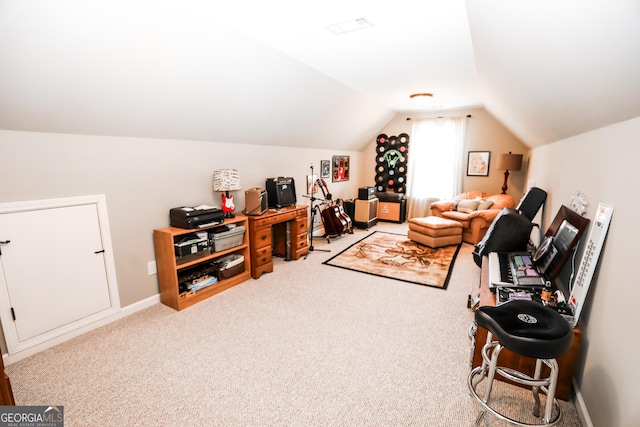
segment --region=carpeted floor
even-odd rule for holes
[[[471,258],[472,246],[464,244],[456,260],[447,291],[325,266],[321,263],[364,236],[362,231],[347,235],[328,243],[317,239],[316,247],[331,249],[331,253],[313,252],[305,259],[287,262],[277,258],[274,272],[253,279],[180,312],[159,304],[6,367],[18,405],[64,405],[65,426],[471,426],[479,412],[468,391],[466,381],[469,370],[470,344],[467,332],[474,315],[466,308],[468,292],[478,282],[479,270]],[[531,393],[500,383],[495,392],[513,411],[527,413]],[[581,426],[573,403],[563,402],[565,417],[562,426]],[[377,230],[403,233],[403,225],[379,224]],[[481,426],[503,425],[487,416]]]

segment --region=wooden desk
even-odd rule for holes
[[[277,210],[269,209],[264,214],[257,216],[248,216],[249,222],[251,276],[256,280],[265,272],[273,272],[272,255],[282,256],[286,259],[296,260],[308,253],[308,224],[307,220],[308,212],[308,206],[291,206]]]
[[[556,395],[557,399],[570,400],[572,383],[582,335],[581,329],[577,327],[574,330],[574,340],[572,346],[567,353],[556,359],[559,367],[558,380]],[[501,352],[499,356],[499,365],[512,368],[532,376],[535,369],[535,359],[526,357],[516,354],[505,348]],[[481,277],[479,292],[479,306],[483,306],[487,305],[496,306],[496,295],[489,290],[489,265],[488,257],[483,257]],[[487,330],[478,326],[476,334],[472,362],[472,368],[482,365],[482,358],[481,351],[486,342]],[[543,375],[548,375],[548,368],[543,364]],[[496,376],[496,379],[506,380],[499,376]]]

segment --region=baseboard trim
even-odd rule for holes
[[[578,413],[579,418],[583,427],[594,427],[592,423],[585,403],[579,387],[574,378],[573,381],[573,398],[574,404]]]
[[[120,318],[123,318],[142,310],[143,310],[161,302],[160,298],[160,294],[157,294],[137,302],[133,304],[127,306],[122,309],[120,314],[121,314]]]
[[[160,301],[160,295],[157,294],[120,309],[117,313],[99,320],[39,344],[32,346],[27,349],[15,353],[11,355],[3,353],[2,356],[5,366],[12,364],[50,348],[95,329],[123,318],[161,302]]]

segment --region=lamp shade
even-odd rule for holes
[[[522,162],[523,156],[522,154],[513,154],[510,152],[507,154],[502,154],[498,157],[496,165],[496,169],[499,170],[517,171],[521,169]]]
[[[237,170],[233,169],[221,169],[219,170],[215,170],[213,174],[213,191],[220,191],[224,192],[229,191],[237,191],[241,189],[240,182],[239,174]]]

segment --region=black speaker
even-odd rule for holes
[[[376,198],[376,187],[360,187],[358,190],[358,199],[361,200],[367,200],[371,199]]]
[[[295,205],[297,201],[296,196],[294,179],[291,177],[277,177],[268,179],[265,181],[265,185],[267,192],[268,204],[269,208],[279,209],[283,207]]]

